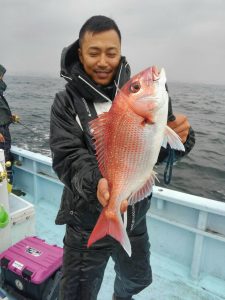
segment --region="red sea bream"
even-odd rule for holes
[[[165,86],[166,80],[164,68],[157,76],[154,67],[150,67],[131,78],[122,88],[117,94],[109,111],[100,115],[97,119],[91,121],[90,128],[94,138],[98,163],[102,176],[108,180],[110,193],[110,199],[108,205],[103,209],[95,227],[91,234],[88,243],[88,248],[95,242],[109,234],[121,244],[130,257],[131,255],[131,245],[121,216],[120,209],[121,202],[125,199],[128,199],[129,206],[143,199],[152,192],[152,188],[156,177],[154,169],[157,160],[161,146],[167,147],[168,142],[171,148],[184,151],[184,147],[176,133],[167,126],[168,104],[168,95]]]

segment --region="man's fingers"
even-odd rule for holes
[[[109,191],[108,182],[105,178],[101,178],[98,183],[97,192],[97,197],[99,201],[102,205],[104,207],[106,206],[109,200],[110,196]]]
[[[101,178],[98,183],[97,190],[97,197],[102,206],[105,207],[107,205],[110,198],[110,196],[108,182],[105,178]],[[123,213],[127,210],[128,206],[128,202],[127,199],[126,199],[121,202],[120,210],[122,214]]]
[[[174,128],[174,130],[178,135],[184,133],[184,132],[188,133],[189,129],[190,128],[186,125],[188,124],[182,124],[178,126],[179,127]]]
[[[189,132],[190,124],[186,116],[181,114],[177,114],[176,117],[177,118],[173,121],[168,122],[168,126],[176,132],[179,136],[183,144],[184,143],[185,143],[187,139],[188,134]]]
[[[184,124],[183,124],[177,127],[175,131],[179,136],[183,144],[184,142],[185,144],[189,131],[189,127],[187,123],[186,123]]]
[[[190,130],[186,128],[188,127],[184,127],[180,126],[181,127],[178,127],[174,130],[178,135],[180,138],[182,142],[183,143],[185,143],[186,142],[189,131]]]
[[[100,179],[98,186],[100,195],[107,200],[109,199],[109,189],[107,180],[105,178],[101,178],[103,179]]]
[[[120,209],[121,213],[125,213],[128,207],[128,201],[127,200],[123,200],[121,203]]]

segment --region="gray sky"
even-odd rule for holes
[[[77,39],[80,27],[91,15],[102,14],[111,17],[117,22],[122,34],[122,54],[126,56],[131,66],[133,74],[153,64],[166,69],[168,81],[194,82],[207,83],[225,84],[225,0],[112,0],[5,0],[0,0],[1,19],[0,44],[0,63],[7,68],[8,74],[37,75],[47,74],[55,76],[59,75],[61,49]]]

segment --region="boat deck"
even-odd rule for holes
[[[217,296],[217,292],[215,289],[214,293],[207,291],[207,287],[210,283],[210,289],[212,292],[214,281],[213,283],[209,277],[208,282],[202,283],[202,287],[201,287],[189,278],[189,268],[185,269],[181,264],[176,264],[168,258],[163,257],[153,252],[151,256],[151,263],[153,271],[153,284],[133,298],[137,300],[220,300],[225,299],[225,297]],[[56,244],[62,247],[62,242],[65,226],[58,226],[53,223],[57,212],[58,207],[52,203],[48,203],[40,201],[39,203],[35,205],[36,223],[36,234],[51,244]],[[111,296],[113,292],[113,285],[115,273],[113,267],[113,261],[110,260],[107,266],[102,286],[97,300],[111,300]],[[224,281],[219,282],[217,281],[215,286],[216,290],[220,284],[220,295],[223,288],[225,294]],[[149,232],[151,232],[150,223],[150,217],[148,217]],[[15,297],[8,295],[9,300],[16,300]]]

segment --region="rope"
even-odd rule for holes
[[[164,172],[164,182],[165,184],[169,184],[171,180],[172,176],[172,172],[174,160],[175,152],[174,154],[174,149],[169,148],[169,152],[167,161],[166,166]]]

